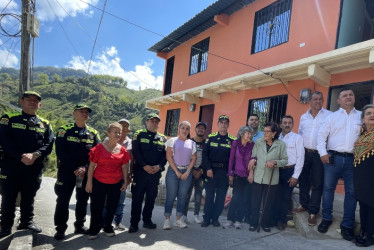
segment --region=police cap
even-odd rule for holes
[[[226,115],[221,115],[220,117],[219,115],[218,122],[219,122],[223,120],[227,120],[229,122],[230,121],[228,116]]]
[[[33,96],[37,97],[37,98],[40,102],[41,100],[42,99],[40,94],[34,91],[25,91],[22,96],[22,99],[29,96],[33,95]]]
[[[74,111],[78,110],[87,109],[90,114],[92,112],[92,110],[88,105],[84,104],[77,104],[74,109]]]
[[[155,118],[157,118],[160,122],[160,118],[158,114],[154,113],[150,113],[147,117],[147,121],[148,120]]]

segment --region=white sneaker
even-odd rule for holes
[[[121,223],[117,224],[116,223],[113,229],[115,230],[122,231],[126,230],[126,227]]]
[[[183,228],[187,228],[187,224],[183,221],[180,219],[178,220],[176,220],[174,224],[175,227]]]
[[[166,230],[170,230],[171,228],[171,226],[170,219],[165,219],[164,222],[163,229]]]
[[[234,224],[234,228],[237,229],[242,229],[242,224],[240,222],[236,221]]]
[[[227,221],[223,226],[223,228],[229,228],[233,227],[233,222],[231,221]]]
[[[198,224],[201,224],[202,223],[202,219],[198,216],[200,215],[194,215],[194,222]]]

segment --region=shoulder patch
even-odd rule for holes
[[[232,136],[234,135],[228,134],[228,137],[233,140],[236,140],[236,137]]]
[[[88,130],[89,131],[93,133],[94,134],[98,134],[98,131],[95,129],[87,125],[86,126]]]
[[[22,115],[22,111],[18,111],[14,112],[8,112],[4,114],[6,115],[10,118],[17,116]]]
[[[38,115],[37,114],[37,118],[44,123],[48,125],[49,125],[50,122],[46,119]]]
[[[71,129],[74,125],[74,123],[69,123],[67,124],[66,124],[60,127],[59,130],[62,129],[66,130]]]
[[[218,135],[218,132],[214,132],[216,133],[212,133],[208,135],[208,137],[212,137]]]

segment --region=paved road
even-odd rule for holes
[[[248,231],[248,224],[242,230],[231,229],[215,228],[211,226],[204,228],[192,222],[187,229],[172,228],[172,230],[166,231],[162,230],[163,216],[163,206],[156,206],[154,212],[154,221],[159,227],[155,230],[143,229],[140,224],[140,229],[138,233],[130,234],[126,231],[118,233],[114,238],[106,237],[103,233],[99,234],[99,238],[95,240],[88,240],[87,236],[77,235],[73,235],[73,223],[75,202],[72,198],[71,205],[69,227],[67,231],[67,236],[64,241],[57,241],[53,239],[54,232],[53,217],[56,197],[53,190],[55,179],[51,178],[43,178],[42,186],[37,195],[35,206],[35,211],[36,215],[35,221],[42,226],[43,230],[41,234],[34,235],[34,240],[33,249],[145,249],[228,249],[301,249],[305,250],[310,249],[335,249],[340,250],[356,248],[353,243],[338,239],[325,238],[315,239],[308,239],[298,234],[294,228],[288,228],[284,231],[280,231],[274,228],[271,233],[260,232],[260,233]],[[125,216],[122,222],[129,227],[129,210],[131,202],[129,198],[125,210]],[[220,219],[222,225],[226,220],[222,216]],[[87,227],[90,224],[86,222]]]

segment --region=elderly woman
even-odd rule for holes
[[[165,212],[164,211],[165,219],[163,229],[167,230],[171,229],[170,217],[172,212],[173,205],[175,198],[177,198],[176,219],[174,226],[181,228],[186,228],[187,224],[180,218],[183,214],[188,191],[192,181],[192,176],[190,172],[194,165],[196,160],[196,143],[189,138],[191,124],[187,121],[182,121],[178,127],[178,137],[175,137],[168,140],[165,145],[167,146],[166,155],[169,165],[166,176],[166,189]]]
[[[233,186],[233,196],[231,200],[227,217],[227,222],[224,226],[224,228],[233,227],[237,229],[241,229],[242,225],[241,223],[244,217],[245,209],[245,205],[250,203],[246,200],[250,198],[250,189],[251,185],[248,180],[249,171],[248,170],[248,164],[251,157],[253,146],[254,148],[254,143],[252,140],[252,135],[253,129],[247,126],[242,126],[238,132],[237,139],[233,142],[231,147],[228,171],[229,181],[230,186]]]
[[[374,245],[373,234],[374,236],[374,196],[372,192],[374,189],[374,119],[374,104],[370,104],[364,106],[361,116],[363,123],[363,132],[356,142],[354,148],[354,189],[356,198],[359,202],[360,206],[360,214],[361,228],[359,236],[356,239],[356,245],[362,247],[366,247]]]
[[[249,174],[248,180],[251,184],[253,181],[251,197],[251,212],[252,216],[249,229],[251,231],[255,231],[260,225],[265,232],[271,232],[270,227],[272,224],[272,207],[274,203],[276,191],[276,186],[279,181],[279,167],[285,167],[288,161],[286,144],[282,141],[278,139],[281,131],[277,123],[269,122],[264,125],[263,133],[264,137],[257,140],[252,152],[252,157],[257,159],[251,159],[248,166]],[[262,217],[261,226],[259,223],[259,216],[261,204],[263,199],[267,200]]]
[[[104,231],[107,236],[111,237],[115,235],[112,224],[114,216],[120,196],[120,191],[125,192],[127,185],[127,164],[130,158],[129,154],[123,146],[118,143],[121,135],[122,125],[116,122],[110,124],[107,129],[107,133],[108,139],[92,148],[89,154],[90,158],[89,157],[90,162],[87,174],[87,178],[86,191],[91,194],[91,216],[89,232],[89,239],[96,239],[98,234],[103,226],[104,225]],[[102,216],[105,200],[107,212],[104,224]],[[122,183],[122,177],[124,180]]]

